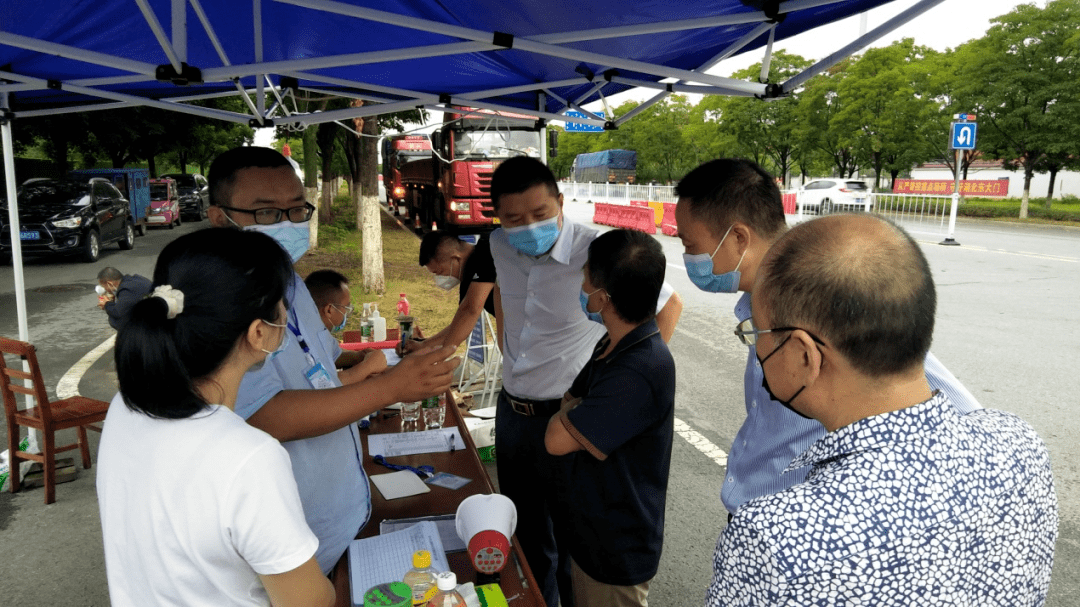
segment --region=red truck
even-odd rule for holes
[[[426,134],[411,134],[409,135],[396,135],[383,139],[382,143],[383,175],[383,184],[385,189],[388,207],[392,210],[404,202],[406,190],[402,182],[401,169],[407,164],[411,162],[430,159],[432,155],[430,137]]]
[[[398,204],[399,214],[408,215],[417,227],[427,230],[434,224],[441,229],[449,228],[459,232],[482,232],[498,222],[490,201],[490,186],[492,174],[499,163],[514,156],[525,155],[542,159],[544,141],[542,136],[543,122],[526,115],[456,107],[454,112],[444,112],[444,125],[431,134],[432,157],[408,162],[399,168],[405,195]]]

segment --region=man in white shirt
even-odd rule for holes
[[[493,204],[502,227],[489,237],[497,275],[495,294],[496,316],[502,332],[503,390],[499,395],[496,422],[496,455],[500,491],[514,501],[518,511],[517,537],[548,605],[570,607],[573,603],[570,588],[570,558],[556,541],[557,523],[553,524],[549,507],[554,471],[566,460],[547,454],[543,441],[549,418],[559,409],[560,399],[589,358],[596,343],[606,333],[602,324],[588,320],[580,304],[583,268],[588,256],[588,246],[599,232],[569,220],[562,213],[563,200],[551,171],[536,159],[519,156],[502,163],[493,176],[491,190]],[[670,339],[682,308],[680,299],[668,286],[662,293],[656,322],[665,341]]]

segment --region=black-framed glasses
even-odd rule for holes
[[[316,207],[307,201],[301,206],[294,207],[287,209],[282,209],[270,207],[252,210],[226,206],[219,207],[229,211],[245,213],[252,215],[256,224],[268,225],[278,223],[282,221],[283,216],[293,223],[302,223],[309,220],[316,208]]]
[[[754,327],[752,319],[746,319],[738,324],[735,329],[734,333],[746,346],[756,346],[757,337],[761,334],[775,332],[780,332],[797,330],[801,330],[805,332],[817,343],[824,346],[825,342],[809,331],[800,327],[776,327],[769,329],[759,330]]]

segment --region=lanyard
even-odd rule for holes
[[[307,359],[309,365],[314,366],[316,362],[314,357],[311,352],[299,329],[299,322],[294,308],[289,310],[289,314],[291,321],[287,323],[287,327],[293,332]]]
[[[429,465],[422,465],[418,467],[414,467],[406,465],[389,464],[382,455],[375,455],[373,461],[378,464],[394,470],[409,470],[418,475],[421,479],[425,479],[434,475],[434,468]]]

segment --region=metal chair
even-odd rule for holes
[[[104,421],[110,403],[80,396],[76,396],[53,402],[49,402],[34,346],[28,343],[0,337],[0,391],[3,397],[9,444],[11,493],[15,493],[20,489],[19,460],[35,461],[43,464],[45,484],[45,504],[55,503],[56,453],[80,448],[84,469],[90,469],[91,463],[86,427],[101,432],[101,427],[92,425]],[[20,426],[40,430],[43,440],[43,454],[36,454],[18,450]],[[59,447],[55,446],[55,431],[76,427],[78,442]],[[7,354],[17,356],[28,364],[29,372],[9,367],[3,356]],[[32,397],[37,405],[19,410],[16,393]],[[27,387],[22,383],[29,379],[33,387]]]

